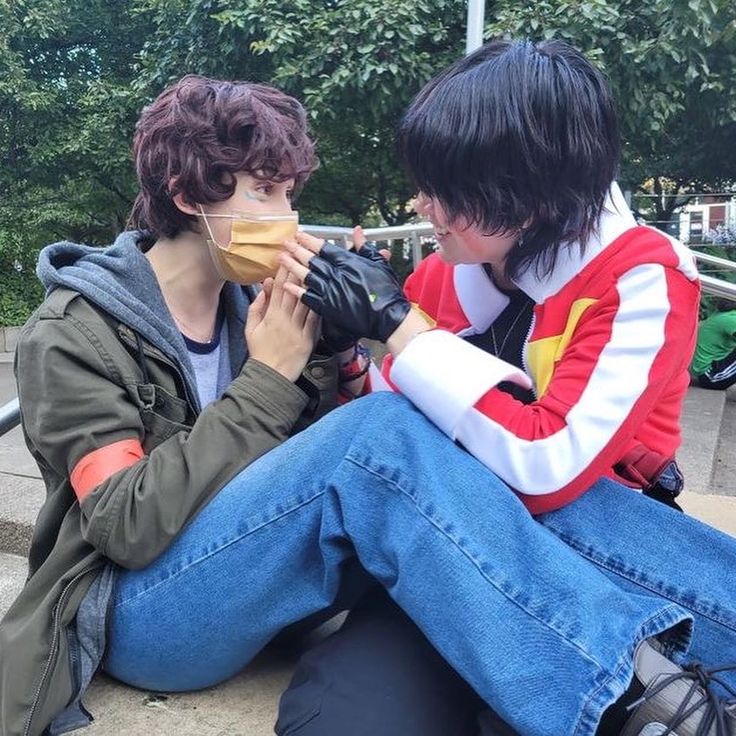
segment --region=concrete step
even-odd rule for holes
[[[45,489],[37,466],[26,446],[21,429],[19,427],[0,437],[0,552],[26,555],[34,522],[39,509],[45,497]],[[12,371],[12,353],[0,353],[0,404],[3,404],[16,396],[16,387]]]
[[[0,471],[0,552],[27,556],[32,533],[36,517],[45,497],[45,488],[43,482],[38,478],[15,475]]]
[[[84,699],[84,704],[96,719],[90,728],[84,731],[92,736],[118,736],[122,734],[146,734],[156,736],[273,736],[280,694],[285,690],[291,677],[292,663],[266,652],[240,674],[214,688],[194,693],[166,694],[146,692],[125,686],[103,675],[96,677]]]
[[[692,386],[688,391],[683,407],[682,419],[683,441],[677,454],[678,460],[684,474],[686,491],[690,493],[709,494],[713,492],[712,483],[713,471],[726,401],[726,393],[721,391],[712,391]]]
[[[736,496],[706,495],[688,492],[684,492],[678,499],[685,512],[702,521],[736,538]]]
[[[270,647],[236,677],[216,687],[195,693],[167,694],[147,692],[128,687],[103,675],[95,678],[84,699],[85,705],[95,717],[95,722],[84,733],[93,736],[117,736],[121,734],[147,734],[157,736],[272,736],[280,695],[289,683],[297,653]],[[0,553],[0,619],[20,591],[25,580],[27,569],[24,557]]]
[[[716,452],[711,487],[712,493],[736,498],[736,387],[732,387],[727,393]]]
[[[24,557],[4,553],[0,553],[0,619],[5,614],[12,602],[17,596],[22,588],[27,574],[27,562]]]

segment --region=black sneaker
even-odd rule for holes
[[[655,650],[647,641],[642,641],[636,650],[634,660],[635,676],[645,688],[644,694],[627,708],[632,714],[621,731],[621,736],[736,736],[736,691],[719,678],[719,672],[736,669],[736,664],[709,669],[697,664],[680,667]]]

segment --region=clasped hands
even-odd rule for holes
[[[280,256],[281,263],[295,279],[284,284],[284,288],[322,317],[323,322],[356,339],[362,337],[387,342],[409,316],[410,305],[393,270],[382,255],[364,246],[357,253],[325,242],[300,231],[294,241],[286,241],[285,250]]]

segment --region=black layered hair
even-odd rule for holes
[[[457,62],[428,83],[414,99],[400,124],[398,139],[399,153],[420,191],[440,201],[451,222],[460,218],[488,234],[520,231],[520,239],[506,258],[506,273],[513,277],[532,265],[541,277],[553,270],[559,249],[577,241],[583,248],[594,231],[619,162],[620,138],[614,102],[606,79],[580,52],[558,39],[541,42],[494,40]]]

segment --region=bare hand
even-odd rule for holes
[[[275,279],[264,282],[264,287],[249,309],[245,332],[245,337],[250,356],[267,365],[291,381],[297,381],[312,352],[319,334],[319,317],[298,299],[296,295],[287,289],[287,285],[296,286],[296,279],[281,265]]]
[[[308,265],[312,258],[320,253],[325,243],[324,240],[300,231],[295,235],[295,241],[285,241],[285,251],[280,254],[279,259],[282,265],[291,276],[284,288],[299,300],[305,292],[304,281],[309,271]]]
[[[366,244],[366,238],[362,226],[358,225],[353,228],[353,238],[352,243],[349,244],[348,249],[358,252]],[[386,261],[390,261],[391,257],[391,251],[387,248],[375,249]]]

